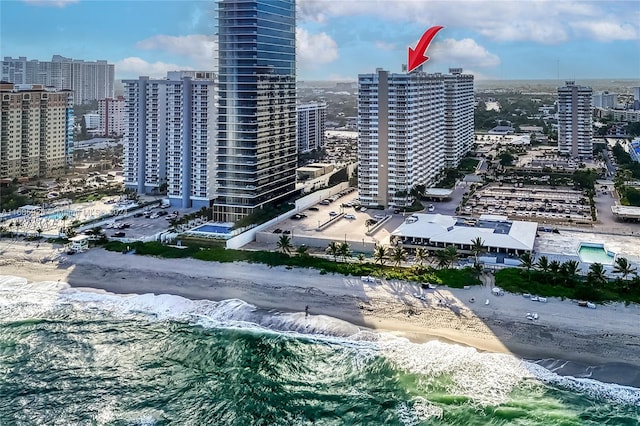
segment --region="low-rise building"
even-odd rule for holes
[[[499,253],[515,255],[530,253],[533,249],[538,226],[537,222],[519,221],[509,220],[506,216],[490,215],[483,215],[478,219],[463,218],[436,214],[414,214],[406,218],[404,223],[391,233],[391,244],[400,245],[411,252],[420,246],[429,250],[443,249],[453,244],[460,252],[471,253],[474,238],[479,238],[484,242],[485,253]]]

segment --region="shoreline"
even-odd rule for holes
[[[217,301],[229,299],[240,299],[259,308],[288,312],[303,312],[308,304],[311,315],[325,315],[345,321],[359,327],[392,334],[419,343],[434,340],[474,347],[480,351],[510,353],[520,358],[549,366],[559,374],[584,376],[589,374],[596,380],[640,388],[640,360],[638,354],[640,343],[640,306],[616,304],[600,306],[595,310],[577,307],[568,301],[552,300],[545,304],[533,302],[516,295],[492,296],[490,276],[483,276],[486,285],[468,290],[441,288],[428,291],[420,290],[415,284],[386,280],[379,284],[362,282],[359,277],[323,274],[315,270],[279,267],[273,268],[260,264],[235,263],[223,264],[192,259],[163,259],[134,255],[127,255],[96,249],[72,256],[61,254],[47,244],[12,242],[10,249],[4,246],[0,266],[3,275],[17,275],[32,281],[64,281],[74,288],[91,291],[101,290],[117,294],[171,294],[194,300],[203,299]],[[526,319],[525,314],[528,310],[540,311],[540,319],[534,322]],[[569,365],[559,369],[553,360],[569,361]],[[422,292],[423,300],[414,296],[415,292]],[[489,306],[481,302],[485,299],[490,301]]]

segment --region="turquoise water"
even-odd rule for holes
[[[65,211],[63,212],[57,212],[45,214],[40,216],[42,218],[61,220],[62,220],[66,215],[67,219],[72,218],[75,214],[75,212],[71,211]]]
[[[579,255],[582,261],[589,263],[594,263],[598,262],[604,265],[612,265],[615,260],[615,256],[608,254],[604,247],[596,247],[581,245],[579,251]]]
[[[541,367],[504,354],[479,353],[473,349],[436,341],[418,345],[389,335],[360,331],[343,321],[300,313],[287,314],[262,310],[236,299],[221,302],[193,301],[170,295],[118,296],[84,292],[56,283],[27,284],[23,279],[0,279],[0,425],[58,424],[133,425],[561,425],[636,425],[640,420],[640,390],[583,379],[561,377]]]
[[[209,224],[205,224],[205,225],[200,226],[197,228],[193,229],[193,231],[198,232],[210,233],[221,234],[230,234],[231,232],[231,227],[226,226]]]

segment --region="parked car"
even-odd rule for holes
[[[319,211],[319,208],[314,206],[310,207],[309,206],[308,210],[313,211]]]
[[[113,237],[124,237],[126,235],[125,232],[120,231],[115,233],[114,232]]]
[[[337,216],[339,214],[334,211],[330,211],[332,212],[329,212],[329,215],[333,217],[333,216]]]
[[[344,217],[347,219],[356,219],[355,215],[351,214],[346,214]]]
[[[135,213],[133,216],[134,218],[138,218],[143,216],[143,213],[139,212]]]

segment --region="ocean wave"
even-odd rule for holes
[[[233,299],[217,302],[205,300],[190,300],[180,296],[145,294],[118,295],[110,293],[75,289],[62,282],[47,282],[31,283],[20,277],[0,276],[0,321],[13,321],[50,315],[59,310],[69,310],[85,313],[105,312],[117,317],[143,318],[149,321],[181,321],[208,328],[237,328],[268,332],[283,332],[293,336],[339,345],[349,351],[356,367],[365,365],[374,357],[385,357],[403,370],[422,375],[426,384],[444,376],[450,377],[448,393],[467,397],[479,406],[498,405],[508,401],[512,391],[529,380],[620,404],[640,406],[640,389],[601,382],[592,379],[561,376],[537,364],[521,360],[509,354],[478,352],[475,348],[441,342],[436,340],[424,343],[414,343],[405,338],[362,329],[345,321],[322,315],[306,315],[302,312],[288,313],[262,309],[241,300]],[[424,403],[411,404],[412,414],[407,419],[421,418],[438,414]],[[409,406],[399,408],[404,414]]]

